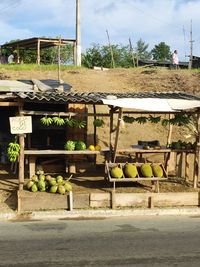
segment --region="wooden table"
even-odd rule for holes
[[[164,166],[167,173],[168,173],[169,161],[171,153],[174,151],[176,159],[178,154],[181,154],[184,159],[185,156],[185,166],[184,170],[186,179],[188,176],[189,163],[188,162],[188,155],[190,154],[194,154],[195,152],[195,150],[191,149],[174,149],[163,147],[162,147],[159,149],[154,149],[152,148],[148,149],[144,149],[140,146],[135,145],[125,149],[117,149],[117,153],[121,154],[128,155],[131,157],[134,155],[136,159],[136,161],[140,161],[142,158],[144,153],[145,154],[150,154],[159,153],[164,154]],[[177,159],[175,163],[177,170]]]
[[[70,155],[104,155],[105,158],[107,156],[109,152],[109,148],[104,148],[99,151],[83,150],[68,151],[66,150],[24,150],[24,155],[29,157],[29,175],[30,179],[35,173],[36,169],[36,159],[39,157],[49,157]]]

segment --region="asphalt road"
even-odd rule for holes
[[[114,218],[101,219],[75,220],[37,221],[0,222],[0,266],[18,266],[22,267],[41,266],[53,266],[57,267],[62,266],[104,266],[102,267],[111,266],[136,266],[140,267],[147,266],[168,266],[195,267],[200,266],[200,217],[194,216],[187,217],[177,216],[172,217],[160,216],[148,217]]]

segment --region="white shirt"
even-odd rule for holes
[[[14,61],[14,55],[12,53],[8,58],[8,63],[13,63]]]

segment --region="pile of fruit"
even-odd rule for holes
[[[87,148],[91,151],[100,151],[101,150],[101,146],[99,145],[91,145]]]
[[[177,149],[190,149],[188,150],[192,149],[195,149],[196,145],[196,143],[187,142],[179,140],[175,142],[171,142],[173,143],[167,145],[168,148]]]
[[[113,178],[119,179],[122,178],[127,178],[146,177],[163,177],[163,170],[160,164],[156,164],[144,163],[140,166],[136,166],[136,165],[131,163],[127,163],[123,166],[118,165],[116,166],[115,166],[110,169],[110,176]]]
[[[69,140],[65,142],[64,146],[65,150],[73,151],[76,150],[86,150],[86,144],[82,141],[75,141]]]
[[[64,194],[67,192],[72,191],[72,186],[70,182],[69,183],[69,179],[65,181],[61,175],[56,176],[58,177],[53,177],[49,175],[45,175],[43,171],[39,171],[39,173],[32,176],[32,178],[27,182],[26,187],[29,191],[34,192],[46,192],[55,193]]]

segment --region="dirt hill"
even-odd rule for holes
[[[104,71],[80,68],[82,69],[65,70],[61,72],[61,78],[66,82],[72,85],[74,90],[79,91],[84,91],[95,92],[99,91],[112,92],[127,92],[154,91],[183,91],[196,94],[200,94],[200,72],[196,72],[187,70],[171,70],[163,68],[148,68],[126,69],[112,69]],[[57,79],[57,71],[1,71],[0,79],[6,77],[9,79]]]

